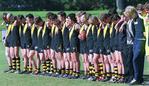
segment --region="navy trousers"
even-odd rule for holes
[[[134,75],[134,79],[141,82],[143,81],[143,75],[144,65],[145,51],[145,40],[134,40],[133,51],[133,61]]]
[[[125,75],[124,78],[126,79],[124,79],[126,83],[128,83],[133,79],[134,75],[133,65],[132,61],[133,57],[133,45],[131,44],[129,45],[125,45],[127,46],[123,49],[122,53],[123,57],[122,55],[123,59],[123,61],[125,74],[123,75]]]

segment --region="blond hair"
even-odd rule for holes
[[[131,18],[135,18],[137,15],[137,10],[135,9],[136,8],[132,6],[128,6],[125,8],[124,15],[127,16]]]
[[[84,14],[86,14],[86,12],[82,11],[78,11],[76,14],[76,16],[80,16],[79,17],[83,15]]]

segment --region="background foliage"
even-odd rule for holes
[[[62,10],[90,10],[105,9],[113,7],[115,7],[116,3],[116,0],[0,0],[0,10],[5,10],[3,11],[8,10],[36,10],[40,11],[51,10],[57,10],[55,11]],[[125,1],[127,2],[123,4],[131,5],[129,4],[135,5],[139,3],[144,3],[149,0],[119,0],[121,1]]]

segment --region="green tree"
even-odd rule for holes
[[[116,0],[116,4],[117,10],[118,13],[122,12],[126,6],[127,0]]]

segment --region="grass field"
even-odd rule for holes
[[[78,80],[73,80],[58,78],[47,77],[39,76],[27,75],[23,75],[3,73],[3,70],[5,70],[7,66],[7,63],[5,57],[5,51],[4,51],[5,49],[3,45],[2,44],[1,39],[0,42],[0,86],[129,86],[126,84],[118,84],[108,83],[98,82],[94,82],[86,80],[76,79]],[[21,14],[26,15],[24,14],[32,13],[37,16],[40,16],[44,18],[46,13],[48,12],[42,11],[36,12],[24,11],[20,12],[22,11],[16,11],[12,12],[12,11],[10,12],[14,14],[14,15]],[[145,69],[144,71],[145,75],[149,75],[149,65],[146,61],[145,64]],[[105,12],[107,11],[87,11],[90,13],[94,15],[99,15],[99,13]],[[1,26],[0,29],[4,28],[4,26]],[[1,16],[3,12],[0,12],[0,16]],[[0,24],[2,21],[2,19],[0,19]],[[66,13],[71,13],[71,11],[70,11]],[[75,13],[74,10],[73,13]],[[1,33],[0,36],[1,38]]]

